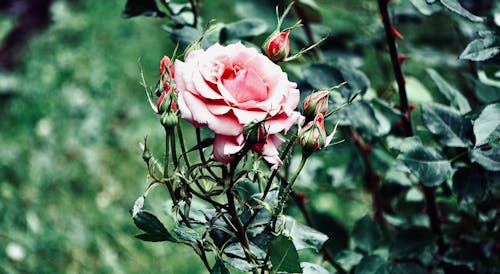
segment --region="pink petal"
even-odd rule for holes
[[[232,155],[240,151],[244,144],[238,144],[237,138],[231,136],[219,135],[215,135],[213,147],[213,153],[215,160],[226,164],[230,162],[235,159]]]

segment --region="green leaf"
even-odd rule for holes
[[[496,56],[500,53],[500,47],[497,42],[498,40],[495,33],[491,32],[484,32],[480,34],[482,37],[474,40],[469,43],[461,54],[459,58],[464,59],[475,61],[484,61],[492,58]]]
[[[223,261],[219,259],[217,259],[215,264],[210,273],[213,274],[230,274],[229,270],[226,268]]]
[[[484,108],[479,116],[474,122],[473,129],[476,140],[475,147],[480,146],[489,143],[493,142],[497,142],[500,138],[500,103],[496,103],[488,105]]]
[[[453,87],[447,82],[434,70],[429,68],[427,72],[435,83],[442,94],[450,101],[452,106],[458,110],[463,114],[468,113],[471,109],[469,103],[465,97],[457,90]]]
[[[350,124],[362,133],[364,137],[381,136],[387,134],[390,130],[391,127],[389,119],[379,112],[378,115],[369,103],[365,101],[355,101],[342,109],[340,113],[341,115],[345,115]]]
[[[286,223],[285,228],[288,232],[292,239],[293,243],[297,250],[308,248],[313,248],[317,251],[319,251],[323,245],[328,239],[328,236],[308,226],[304,225],[297,221],[292,217],[286,215],[285,221]]]
[[[462,16],[473,22],[479,23],[484,22],[485,18],[479,17],[469,12],[469,11],[462,7],[458,0],[440,0],[440,1],[445,7],[461,16]]]
[[[359,264],[359,262],[363,259],[363,255],[354,251],[348,250],[344,250],[340,252],[335,256],[335,260],[345,271],[350,272],[353,267]]]
[[[159,220],[156,216],[144,210],[140,210],[133,218],[135,226],[147,233],[136,236],[137,238],[142,239],[148,241],[166,241],[177,242],[176,240],[168,231]]]
[[[311,64],[302,68],[304,80],[315,89],[326,89],[337,85],[344,82],[344,78],[341,72],[336,68],[332,66],[325,64]]]
[[[143,15],[144,16],[164,16],[165,14],[159,10],[155,0],[128,0],[125,6],[125,8],[122,14],[123,16],[128,18],[131,17]]]
[[[354,273],[357,274],[388,274],[389,272],[389,268],[390,264],[385,260],[381,257],[377,255],[370,255],[364,257],[356,268]]]
[[[237,269],[244,272],[250,272],[256,268],[258,266],[254,264],[251,264],[245,260],[243,259],[236,258],[230,257],[226,257],[228,258],[224,258],[224,262],[228,263],[228,264]]]
[[[416,263],[406,262],[402,262],[404,263],[399,263],[395,264],[391,270],[391,274],[418,274],[427,273],[428,271],[418,264]]]
[[[472,125],[470,121],[462,117],[460,113],[454,109],[437,103],[429,103],[422,105],[421,114],[424,125],[428,128],[430,132],[437,136],[440,143],[445,146],[452,147],[468,147],[472,146]]]
[[[442,9],[441,8],[439,5],[434,5],[429,3],[425,0],[410,0],[411,4],[422,14],[427,16],[431,15],[436,12]]]
[[[500,145],[493,145],[492,147],[484,148],[476,148],[470,151],[469,158],[470,156],[471,161],[477,163],[487,170],[492,171],[500,171]]]
[[[422,227],[411,227],[404,230],[399,231],[390,247],[390,258],[401,259],[405,258],[410,259],[417,259],[429,248],[435,247],[436,238],[428,228]]]
[[[299,0],[296,4],[302,12],[301,17],[311,22],[313,22],[317,23],[321,22],[321,15],[319,7],[315,0]]]
[[[184,241],[191,242],[195,242],[202,239],[201,235],[196,231],[191,228],[188,227],[183,225],[177,225],[173,230],[173,231],[178,239]]]
[[[356,222],[354,226],[352,235],[357,247],[364,251],[368,252],[373,250],[377,248],[383,240],[383,236],[382,231],[380,227],[369,215],[365,215],[365,216]]]
[[[409,169],[420,181],[424,185],[430,187],[439,185],[448,179],[452,173],[452,168],[450,163],[441,152],[434,148],[424,146],[418,137],[410,137],[405,139],[400,148],[400,153],[397,159],[402,160],[403,162]]]
[[[411,76],[405,77],[406,83],[406,88],[408,99],[411,103],[419,104],[434,101],[432,93],[424,86],[420,80],[416,78]],[[399,101],[399,94],[396,92],[393,97],[394,102]],[[395,81],[393,85],[396,91],[397,89],[397,85]]]
[[[269,252],[270,260],[273,266],[273,273],[281,272],[302,273],[302,270],[299,263],[298,253],[291,239],[283,235],[279,235],[269,243],[268,248]]]
[[[473,168],[461,168],[456,171],[453,177],[453,192],[457,195],[459,200],[467,203],[471,203],[482,199],[485,194],[486,190],[486,181],[484,176],[481,171]]]
[[[236,243],[233,243],[229,245],[224,249],[224,253],[226,254],[233,255],[239,257],[245,257],[245,252],[240,242]],[[253,243],[250,243],[250,251],[259,259],[264,259],[266,255],[266,252]]]
[[[268,27],[265,21],[260,19],[254,18],[252,19],[245,19],[232,23],[227,24],[223,27],[221,31],[220,36],[221,41],[227,41],[243,39],[255,37],[265,33],[267,31]]]
[[[473,271],[478,262],[481,261],[482,250],[476,245],[469,244],[465,244],[458,247],[452,248],[445,253],[443,257],[443,261],[452,265],[461,266],[459,265],[466,266]]]
[[[304,274],[328,274],[329,272],[325,269],[319,265],[307,262],[301,262],[300,265]]]

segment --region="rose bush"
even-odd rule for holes
[[[301,114],[295,110],[299,102],[300,96],[295,83],[289,81],[286,73],[268,58],[253,48],[246,47],[240,43],[236,43],[225,46],[216,44],[205,50],[201,49],[190,52],[184,61],[176,60],[174,66],[175,81],[178,92],[178,101],[180,113],[182,117],[197,127],[208,126],[215,134],[213,149],[213,155],[216,160],[226,164],[232,161],[234,154],[238,153],[245,145],[246,141],[243,132],[243,128],[251,123],[260,123],[266,134],[260,143],[252,145],[251,149],[258,153],[274,168],[280,165],[281,161],[278,154],[278,148],[282,142],[279,133],[286,132],[299,121]]]

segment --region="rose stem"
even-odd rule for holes
[[[400,100],[400,107],[403,114],[403,119],[404,135],[408,137],[413,135],[411,124],[411,115],[410,117],[407,95],[405,87],[405,81],[398,55],[394,33],[388,10],[388,5],[389,1],[385,0],[378,0],[378,4],[381,17],[384,27],[386,36],[386,40],[389,50],[394,74],[397,82]],[[435,188],[422,185],[426,206],[426,210],[433,233],[439,236],[439,240],[438,238],[439,253],[442,254],[445,248],[439,219],[439,214],[435,196]]]

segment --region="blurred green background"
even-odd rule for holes
[[[147,243],[133,238],[137,231],[128,212],[134,201],[146,189],[146,170],[141,158],[140,143],[147,134],[153,147],[161,149],[162,129],[155,114],[150,110],[143,88],[139,85],[141,64],[148,84],[157,82],[158,64],[162,56],[171,54],[173,45],[167,33],[161,29],[164,20],[140,17],[128,19],[120,17],[125,1],[86,0],[82,1],[54,0],[49,11],[51,20],[48,27],[26,40],[16,53],[17,61],[0,71],[0,272],[4,273],[204,273],[202,263],[188,247],[167,243]],[[351,171],[352,177],[346,177],[341,168],[322,168],[332,162],[327,156],[309,162],[299,184],[300,189],[308,192],[308,199],[315,209],[315,215],[322,220],[322,227],[331,227],[332,215],[342,222],[343,230],[331,233],[345,233],[351,229],[355,220],[370,212],[370,199],[360,191],[360,185],[349,185],[344,190],[332,191],[332,187],[355,180],[360,175]],[[455,66],[456,56],[466,43],[450,46],[459,39],[453,34],[434,33],[418,36],[402,25],[403,33],[407,34],[404,51],[412,52],[411,46],[433,40],[437,49],[446,43],[453,54],[444,55],[430,47],[426,56],[418,56],[407,64],[413,76],[408,83],[411,101],[428,100],[437,93],[423,70],[432,62],[453,62],[454,68],[463,67],[463,63]],[[357,36],[381,35],[380,28],[374,27],[378,19],[376,1],[336,1],[336,9],[322,9],[323,24],[332,27],[329,31],[338,35],[340,41],[351,41]],[[374,93],[392,81],[381,66],[389,60],[381,61],[373,48],[357,49],[346,43],[344,51],[355,51],[364,61],[354,58],[349,59],[362,64],[361,68],[371,80]],[[259,16],[247,8],[250,1],[240,1],[234,10],[230,0],[206,1],[201,11],[202,18],[216,18],[224,23],[246,16]],[[0,42],[4,43],[7,36],[18,21],[12,15],[0,13]],[[166,192],[158,189],[148,197],[148,208],[160,213]],[[335,147],[336,163],[340,165],[353,159],[346,144]],[[268,8],[266,18],[272,18],[274,10]],[[415,79],[426,79],[425,88]],[[443,23],[445,31],[454,28]],[[460,78],[450,73],[449,79]],[[441,21],[436,17],[429,24]],[[299,213],[292,206],[290,213]],[[319,1],[326,6],[330,1]],[[315,179],[316,185],[307,184]]]

